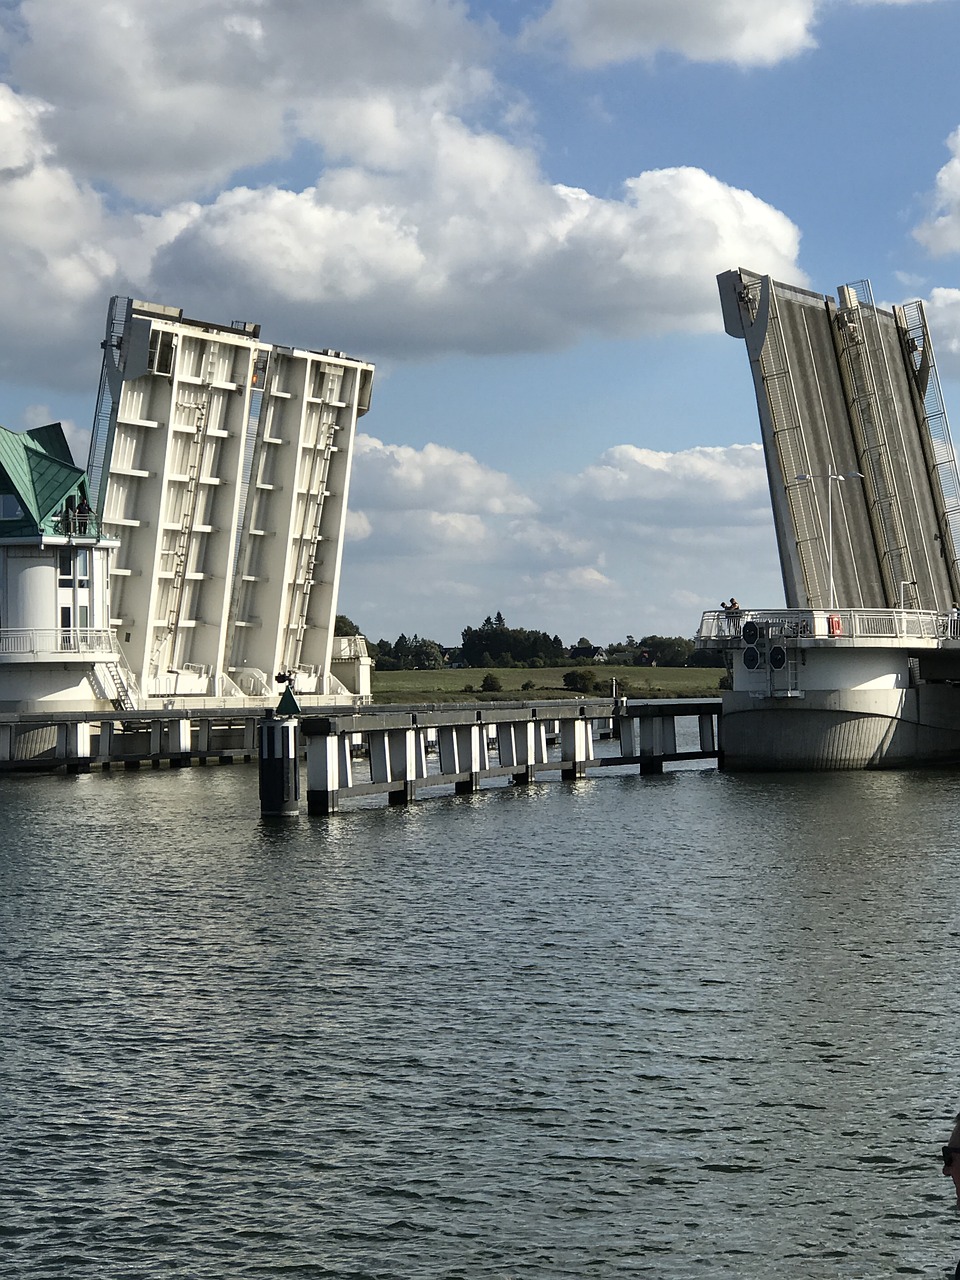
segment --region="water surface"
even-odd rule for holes
[[[844,1277],[945,1274],[960,1253],[960,1224],[934,1156],[960,1103],[953,1030],[960,1020],[960,895],[957,884],[960,777],[944,773],[732,777],[694,768],[645,779],[606,771],[574,785],[551,782],[420,801],[407,810],[361,804],[333,818],[261,823],[253,768],[0,778],[0,1072],[0,1272],[26,1280],[69,1277],[498,1277]]]

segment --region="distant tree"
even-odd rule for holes
[[[441,647],[434,641],[424,638],[416,641],[411,647],[411,655],[414,667],[419,670],[428,669],[440,669],[446,664]]]
[[[376,645],[377,655],[376,664],[378,670],[387,671],[406,669],[436,669],[446,665],[442,649],[437,642],[415,634],[411,638],[401,633],[393,643],[383,638]]]
[[[649,656],[649,665],[676,667],[686,666],[695,649],[694,641],[681,637],[665,637],[656,635],[644,636],[639,643],[642,649],[646,650]]]
[[[483,677],[480,688],[484,692],[498,692],[502,691],[502,683],[496,675],[489,673]]]
[[[521,688],[522,691],[528,691],[534,689],[536,686],[534,681],[528,679],[522,683]]]
[[[565,688],[573,692],[588,693],[593,690],[596,682],[595,672],[588,668],[581,668],[564,673],[563,680]]]
[[[335,636],[347,637],[361,635],[362,633],[359,627],[348,617],[342,614],[337,614],[335,620]]]
[[[581,648],[592,648],[594,647],[591,640],[583,635],[578,639],[576,647]]]
[[[550,638],[548,633],[507,627],[504,617],[498,612],[495,618],[487,617],[479,628],[467,627],[462,632],[461,660],[465,666],[526,666],[536,661],[541,665],[562,660],[564,647],[558,637]]]
[[[632,635],[627,635],[625,641],[617,641],[607,646],[607,652],[610,657],[617,656],[622,658],[625,662],[629,663],[634,661],[637,647],[637,643],[635,639]]]

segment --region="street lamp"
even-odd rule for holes
[[[797,481],[813,481],[825,478],[828,482],[828,564],[829,586],[829,607],[832,611],[835,607],[834,572],[834,560],[832,503],[833,481],[840,481],[857,478],[864,478],[863,473],[856,471],[844,473],[838,472],[831,466],[828,472],[816,474],[801,473],[796,476]]]

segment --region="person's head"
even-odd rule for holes
[[[957,1197],[958,1206],[960,1206],[960,1117],[959,1115],[946,1145],[942,1148],[943,1167],[942,1171],[944,1175],[952,1178]]]

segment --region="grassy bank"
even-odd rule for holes
[[[569,666],[545,669],[503,668],[377,672],[373,673],[373,698],[376,703],[450,702],[507,699],[540,700],[581,696],[572,693],[563,686],[563,677]],[[611,691],[611,679],[616,678],[619,695],[642,698],[663,697],[706,697],[719,695],[719,678],[724,674],[723,668],[684,668],[620,666],[609,664],[591,668],[598,678],[600,695]],[[501,693],[480,694],[479,690],[484,677],[492,674],[501,681]],[[533,682],[533,688],[523,689],[525,682]]]

